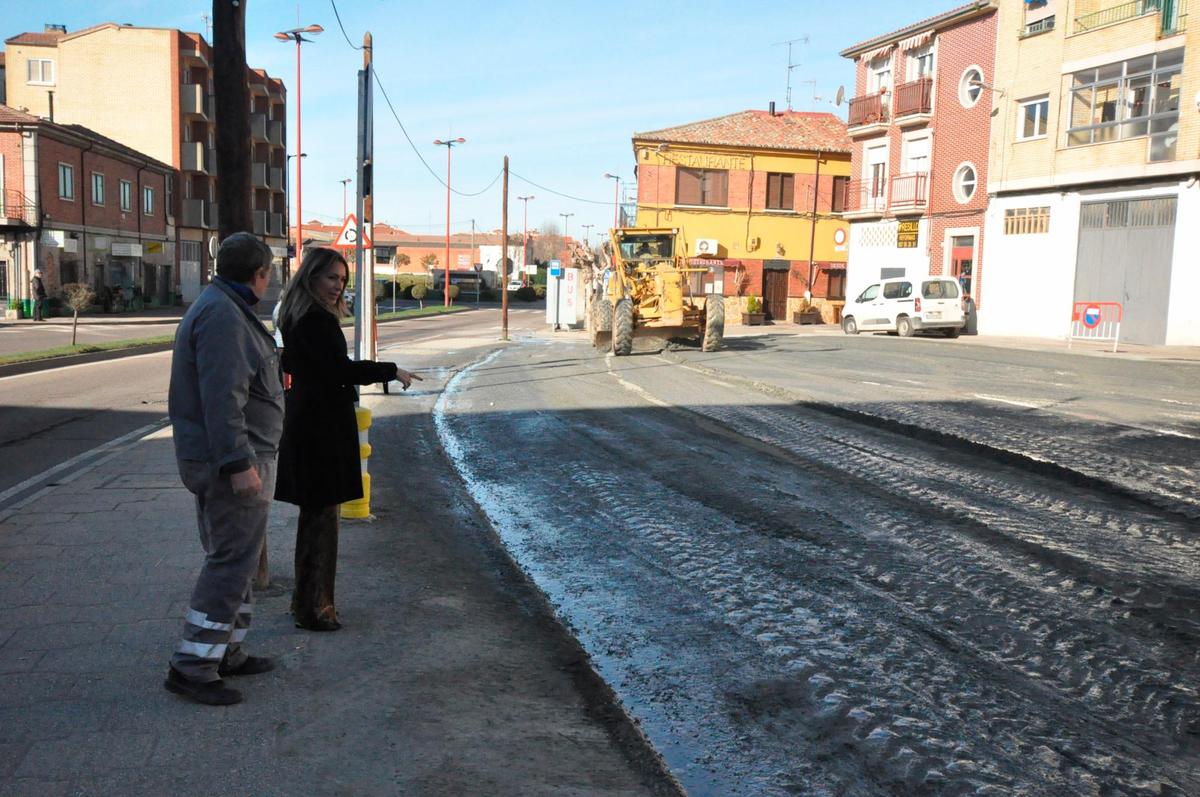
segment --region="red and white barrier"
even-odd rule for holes
[[[1112,352],[1116,352],[1120,334],[1120,328],[1123,317],[1123,305],[1118,302],[1097,302],[1086,301],[1073,303],[1068,338],[1068,349],[1073,341],[1102,342],[1112,341]]]

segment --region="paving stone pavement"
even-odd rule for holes
[[[67,475],[23,504],[0,511],[0,784],[0,795],[201,794],[611,795],[675,793],[653,754],[587,673],[586,658],[509,561],[447,467],[428,413],[440,386],[431,378],[422,397],[401,401],[382,396],[372,440],[377,450],[375,521],[343,524],[338,591],[344,631],[315,635],[295,629],[288,613],[296,508],[275,503],[268,530],[273,587],[258,597],[248,649],[278,658],[276,672],[236,681],[247,702],[226,708],[197,706],[165,692],[162,683],[201,560],[192,498],[178,481],[169,426],[121,447],[80,473]]]

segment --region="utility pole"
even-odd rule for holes
[[[376,355],[374,291],[374,264],[373,249],[363,249],[363,237],[369,229],[373,211],[373,119],[372,96],[372,36],[368,31],[363,38],[363,69],[358,72],[358,154],[356,187],[358,228],[355,245],[356,265],[355,338],[356,358],[360,360],[374,360]]]
[[[216,114],[218,233],[221,240],[236,232],[252,231],[251,186],[249,101],[246,75],[245,42],[245,4],[228,0],[213,0],[213,15],[215,39],[213,44],[215,109]]]
[[[508,341],[508,302],[507,295],[508,273],[508,246],[507,242],[508,226],[509,158],[506,154],[504,158],[502,196],[502,250],[499,268],[501,279],[500,283],[502,312],[501,340]]]

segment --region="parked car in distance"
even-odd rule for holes
[[[948,337],[958,337],[966,322],[962,296],[958,283],[952,278],[927,277],[916,279],[889,279],[870,285],[846,305],[843,311],[842,327],[845,333],[852,335],[862,331],[887,331],[907,338],[917,331],[936,330]]]
[[[518,278],[514,279],[510,279],[507,285],[507,291],[512,292],[519,290],[523,285],[522,281]]]
[[[355,291],[351,289],[346,289],[344,292],[344,298],[349,312],[354,313]]]

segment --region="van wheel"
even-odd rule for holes
[[[914,332],[914,327],[910,318],[906,316],[900,316],[897,320],[896,333],[902,337],[911,337]]]
[[[961,330],[958,326],[944,329],[943,334],[948,338],[956,338],[960,336]]]
[[[859,331],[856,321],[852,316],[843,318],[842,325],[844,333],[848,335],[857,335]]]

